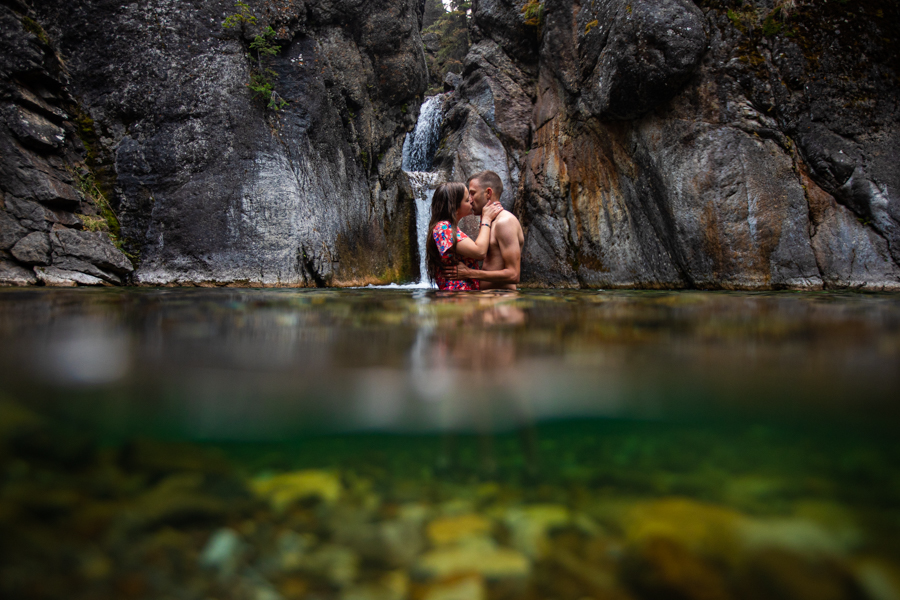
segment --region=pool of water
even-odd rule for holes
[[[465,295],[422,290],[0,289],[0,525],[9,532],[0,543],[0,595],[12,597],[211,598],[560,598],[785,598],[900,598],[900,446],[896,441],[900,376],[900,295],[809,293],[533,291]]]

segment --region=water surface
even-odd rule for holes
[[[0,291],[0,407],[7,424],[0,427],[5,474],[0,519],[15,524],[13,539],[26,548],[0,576],[5,590],[44,598],[70,588],[87,597],[205,597],[480,598],[897,598],[900,567],[900,449],[896,441],[900,368],[900,296],[834,293],[523,291],[516,293],[453,294],[424,290],[30,289]],[[172,554],[166,568],[144,564],[161,543]],[[59,561],[45,582],[27,565]]]
[[[188,437],[239,438],[290,436],[299,429],[431,430],[514,427],[518,422],[575,416],[658,418],[705,414],[844,419],[881,421],[896,414],[895,394],[900,378],[900,300],[895,296],[819,293],[604,292],[561,291],[469,296],[414,290],[79,289],[75,290],[8,290],[0,295],[0,357],[9,370],[2,386],[11,394],[37,392],[54,409],[89,420],[88,406],[116,412],[115,431],[146,428],[156,421]]]

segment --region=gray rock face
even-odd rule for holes
[[[900,289],[900,171],[898,5],[887,0],[869,0],[852,11],[840,3],[805,3],[789,18],[768,19],[772,7],[764,1],[738,9],[723,0],[545,0],[540,25],[526,22],[522,0],[483,0],[473,3],[472,46],[449,100],[435,167],[457,181],[483,169],[497,170],[504,182],[503,205],[515,210],[526,229],[523,284],[590,287],[819,288]],[[231,0],[74,3],[50,0],[37,4],[0,4],[0,245],[4,274],[0,282],[262,285],[342,285],[409,280],[413,275],[413,197],[400,168],[403,136],[412,128],[427,78],[420,34],[423,6],[414,0],[288,0],[269,12],[262,0],[249,3],[260,21],[239,31],[222,29],[222,20],[235,9]],[[272,60],[273,86],[289,104],[278,113],[264,107],[246,86],[250,77],[249,44],[265,25],[274,27],[281,50]],[[95,196],[102,193],[121,224],[121,238],[140,261],[135,270],[106,234],[83,231],[84,223],[109,212]]]
[[[223,29],[222,21],[235,10],[231,1],[173,3],[163,0],[137,5],[104,0],[84,5],[52,0],[34,9],[66,60],[73,91],[92,121],[100,156],[107,161],[113,205],[120,218],[125,239],[141,259],[133,281],[143,284],[339,285],[411,278],[409,253],[412,202],[399,182],[402,137],[415,123],[415,107],[426,83],[416,2],[338,0],[312,3],[290,1],[270,13],[262,2],[249,2],[260,23],[237,32]],[[289,103],[281,112],[267,109],[247,89],[251,65],[246,56],[249,43],[264,26],[274,26],[281,49],[272,61],[274,89]],[[122,274],[122,269],[72,253],[103,270]]]
[[[57,224],[69,227],[80,227],[82,222],[72,213],[67,211],[50,209],[43,205],[33,201],[14,198],[9,198],[6,203],[7,213],[7,220],[11,217],[18,219],[18,223],[28,230],[43,231],[48,231]]]
[[[755,289],[843,287],[900,290],[898,171],[894,166],[900,153],[897,70],[896,5],[877,1],[853,18],[837,5],[809,4],[785,21],[763,23],[771,7],[737,12],[714,0],[692,3],[685,0],[602,0],[588,4],[557,0],[545,2],[540,39],[524,24],[520,3],[485,2],[476,7],[474,31],[482,38],[471,50],[461,84],[451,98],[438,164],[458,178],[490,162],[516,192],[516,210],[526,230],[522,282],[532,285],[607,287],[683,287]],[[847,50],[851,47],[869,57],[865,62]],[[884,20],[864,11],[880,9]]]
[[[0,5],[0,122],[0,248],[3,252],[0,285],[33,285],[39,282],[49,285],[94,285],[103,282],[96,276],[104,272],[93,263],[123,274],[133,270],[131,263],[110,241],[108,234],[79,231],[84,223],[76,214],[96,215],[100,208],[78,189],[79,180],[88,170],[85,164],[85,150],[67,110],[76,105],[66,88],[68,81],[62,62],[50,45],[51,40],[22,3]],[[117,275],[110,273],[103,280],[121,283]],[[31,268],[35,264],[40,271],[37,278]],[[75,274],[61,276],[62,269]]]
[[[126,5],[110,0],[76,4],[55,1],[0,7],[0,155],[0,180],[5,208],[0,217],[0,241],[7,250],[31,232],[50,232],[52,267],[112,283],[174,284],[337,285],[410,279],[413,199],[399,167],[404,134],[412,127],[427,77],[419,34],[422,8],[414,0],[365,2],[336,0],[312,3],[290,0],[272,12],[264,2],[248,3],[260,21],[232,31],[221,24],[235,9],[231,0],[179,2],[164,0]],[[267,25],[275,28],[280,51],[271,61],[275,91],[289,104],[275,113],[248,90],[252,64],[247,57],[249,44]],[[76,214],[98,215],[105,209],[81,194],[96,183],[118,218],[127,247],[141,259],[137,271],[104,233],[85,232]],[[44,268],[40,281],[82,281]]]
[[[38,282],[34,272],[21,266],[14,261],[0,256],[0,285],[7,286],[25,286],[34,285]]]
[[[46,118],[19,105],[11,104],[6,106],[3,112],[4,119],[9,128],[23,144],[34,147],[38,150],[47,151],[58,150],[64,146],[66,139],[66,133],[64,129],[54,124]]]
[[[5,211],[0,211],[0,250],[8,250],[22,238],[28,234],[28,230],[21,226],[15,218],[10,215]]]
[[[72,257],[82,259],[100,268],[123,274],[133,271],[133,267],[129,260],[114,246],[107,235],[101,232],[79,231],[57,226],[50,234],[50,238],[53,248],[54,254],[60,257]]]
[[[451,99],[444,121],[443,135],[447,139],[435,156],[434,169],[444,171],[449,180],[465,181],[470,175],[483,170],[496,171],[505,185],[500,201],[510,210],[514,203],[522,157],[530,144],[532,101],[525,89],[528,78],[493,40],[483,40],[472,47],[466,59],[465,68],[466,76]]]
[[[623,3],[613,0],[603,0],[577,12],[576,30],[566,42],[576,44],[581,50],[577,63],[561,65],[562,81],[569,83],[570,91],[580,95],[581,110],[586,114],[611,119],[631,120],[672,98],[696,68],[707,45],[706,24],[701,11],[689,0],[652,0]],[[550,13],[547,26],[555,28],[572,27],[560,21],[573,11],[574,7],[561,5]],[[572,67],[578,67],[574,73],[566,72]]]
[[[36,267],[35,272],[38,280],[45,285],[51,287],[75,287],[80,285],[85,286],[96,286],[103,285],[104,281],[97,277],[76,271],[71,271],[51,266],[49,267]]]
[[[48,265],[50,261],[50,243],[47,234],[40,232],[33,232],[20,240],[11,248],[11,253],[16,259],[22,263],[30,265]]]

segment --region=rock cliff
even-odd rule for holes
[[[413,127],[427,77],[420,36],[421,6],[414,0],[248,1],[254,21],[230,31],[222,27],[225,18],[239,10],[230,0],[123,2],[104,0],[74,3],[52,0],[31,5],[17,0],[0,3],[4,49],[0,75],[4,126],[0,130],[0,149],[3,153],[0,278],[7,283],[94,283],[96,279],[116,283],[136,267],[129,281],[140,284],[345,285],[412,278],[411,244],[414,225],[411,190],[399,167],[404,133]],[[268,26],[281,50],[270,61],[274,89],[288,104],[279,111],[268,108],[246,87],[251,78],[250,44]],[[132,255],[129,259],[110,242],[110,236]]]
[[[886,0],[475,0],[469,25],[471,45],[448,105],[436,167],[455,180],[485,168],[496,170],[507,183],[502,201],[517,212],[526,230],[523,284],[572,287],[822,288],[900,289],[900,173],[900,109],[900,7]],[[252,0],[247,6],[257,20],[229,31],[221,23],[238,9],[230,0],[153,0],[145,3],[0,0],[0,284],[63,284],[340,285],[409,280],[416,275],[412,192],[400,168],[403,137],[413,126],[428,78],[421,35],[425,4],[417,0]],[[269,26],[280,49],[269,61],[277,94],[289,102],[281,111],[269,108],[246,87],[253,73],[249,46]]]
[[[900,8],[888,0],[793,1],[681,0],[529,0],[475,0],[471,26],[474,44],[466,58],[462,81],[451,98],[436,164],[450,177],[461,179],[483,167],[497,171],[508,185],[502,201],[517,212],[526,230],[522,282],[529,285],[605,287],[689,287],[734,289],[831,288],[900,289],[900,176],[895,166],[900,155],[900,47]]]

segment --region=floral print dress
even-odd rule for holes
[[[451,238],[452,226],[450,222],[445,220],[437,222],[432,233],[441,257],[442,264],[446,266],[454,266],[458,261],[473,269],[481,269],[481,261],[464,257],[457,257],[451,250],[453,243]],[[441,290],[480,290],[480,281],[471,279],[455,280],[447,280],[438,275],[436,279],[437,286]],[[467,235],[457,227],[457,240],[469,239]]]

